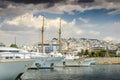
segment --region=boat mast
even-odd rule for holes
[[[15,43],[14,41],[15,46],[16,44],[16,35],[14,38]]]
[[[42,30],[42,53],[44,53],[44,17],[43,15],[43,19]]]
[[[60,18],[60,22],[59,33],[59,50],[61,54],[61,20]]]

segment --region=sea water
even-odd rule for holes
[[[33,70],[29,70],[22,75],[22,80],[120,80],[120,65],[91,65],[93,66],[85,67],[63,67],[57,68],[57,67],[54,69],[47,69]]]

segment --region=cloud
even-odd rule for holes
[[[42,22],[43,16],[41,16],[41,15],[37,17],[32,14],[26,13],[26,14],[19,16],[16,17],[12,19],[5,20],[1,25],[0,30],[5,31],[12,31],[14,32],[21,31],[25,32],[23,31],[30,31],[34,30],[41,29],[43,21]],[[56,32],[56,35],[59,27],[60,19],[59,17],[54,19],[48,19],[44,17],[44,22],[45,30],[49,33],[53,31],[55,31],[52,33]],[[62,34],[67,33],[69,32],[76,33],[76,31],[80,30],[79,28],[75,27],[76,22],[75,18],[74,20],[70,22],[64,21],[66,20],[61,20],[62,26],[65,26],[61,28],[66,29],[62,32],[64,33]],[[70,29],[72,29],[72,31],[67,31]]]
[[[5,21],[6,24],[18,26],[21,25],[29,27],[36,27],[36,28],[41,26],[42,22],[42,16],[36,17],[35,18],[32,14],[26,13],[26,14],[16,17],[11,20]]]
[[[90,34],[97,35],[97,36],[100,35],[100,32],[94,31],[89,31]]]
[[[58,3],[57,3],[53,6],[44,10],[47,12],[54,13],[60,13],[67,12],[71,14],[72,12],[72,11],[76,10],[77,11],[83,12],[88,10],[99,9],[109,9],[107,10],[111,9],[115,9],[116,10],[114,11],[119,10],[120,6],[118,2],[117,4],[114,0],[113,2],[111,1],[112,2],[105,0],[95,0],[94,2],[90,3],[84,3],[86,4],[82,3],[84,4],[80,3],[81,4],[77,3],[72,3],[72,2],[67,4],[63,3],[62,4]]]
[[[5,31],[24,31],[33,30],[33,28],[27,27],[23,25],[16,26],[16,25],[3,24],[0,28],[0,30]]]
[[[100,25],[97,25],[101,27],[99,29],[101,33],[102,34],[100,34],[102,38],[103,36],[104,41],[105,40],[116,42],[114,41],[119,42],[120,42],[120,35],[119,37],[120,32],[120,28],[119,25],[120,27],[120,22],[113,22],[104,24]]]
[[[43,12],[51,13],[56,14],[63,14],[66,12],[70,14],[74,15],[74,11],[84,12],[84,11],[96,9],[114,9],[107,14],[111,15],[116,14],[114,15],[120,14],[120,6],[119,4],[120,0],[95,0],[91,2],[90,2],[86,0],[83,1],[87,1],[84,3],[80,2],[81,0],[41,0],[37,0],[33,2],[32,1],[34,0],[0,0],[0,18],[4,21],[0,21],[0,35],[3,37],[6,37],[6,41],[9,34],[9,37],[14,36],[13,34],[15,34],[20,37],[21,41],[25,41],[26,37],[24,36],[27,36],[29,40],[31,40],[30,38],[34,36],[32,42],[36,40],[34,39],[37,38],[39,33],[39,38],[41,38],[40,35],[41,35],[40,31],[42,24],[42,16],[39,16],[37,17],[32,14]],[[73,19],[73,20],[69,22],[64,20],[62,20],[62,36],[65,37],[73,37],[80,36],[84,35],[91,36],[95,37],[100,35],[101,33],[97,31],[92,30],[88,30],[93,28],[90,27],[95,27],[99,25],[90,23],[90,19],[86,18],[80,17],[80,21],[81,21],[85,24],[83,24],[79,26],[76,25],[76,19]],[[45,18],[45,35],[46,39],[59,36],[58,35],[59,21],[60,18],[59,17],[54,19]],[[120,34],[120,27],[119,29],[120,23],[119,22],[115,23],[107,24],[103,25],[102,33],[105,33],[105,36]],[[80,27],[89,27],[89,29],[85,30],[84,29],[86,28],[81,29]],[[2,36],[3,34],[6,36]],[[120,37],[118,36],[117,36],[118,38]]]
[[[107,34],[114,35],[118,34],[116,35],[120,34],[120,22],[111,22],[113,23],[105,24],[102,26],[105,27],[103,31],[105,31]]]
[[[114,10],[108,13],[110,15],[116,15],[120,14],[120,9],[116,9],[118,10]]]
[[[77,3],[75,2],[82,3],[80,2],[84,3],[88,2],[86,3],[90,2],[94,2],[94,0],[5,0],[3,1],[8,1],[18,3],[30,4],[31,3],[35,4],[44,3],[56,3],[60,2],[71,3]]]
[[[80,36],[81,35],[88,36],[86,37],[91,36],[91,37],[94,36],[95,37],[100,35],[100,32],[91,30],[78,30],[76,33]]]
[[[80,25],[83,27],[97,27],[98,25],[99,24],[87,23],[85,24]]]
[[[90,23],[90,19],[86,18],[84,18],[80,17],[79,19],[81,23],[82,22],[84,23],[80,26],[83,27],[95,27],[99,25],[97,24]]]
[[[24,14],[30,12],[28,13],[44,12],[42,11],[49,13],[60,14],[64,14],[62,13],[66,12],[70,14],[74,14],[73,12],[74,10],[78,11],[83,12],[87,10],[100,9],[116,9],[113,11],[111,11],[107,14],[120,14],[120,8],[119,1],[117,0],[93,0],[95,1],[91,0],[35,0],[37,1],[31,0],[0,0],[0,16],[3,17],[12,17]],[[85,2],[84,1],[88,3],[83,3],[81,2]]]
[[[120,42],[120,38],[108,36],[109,37],[106,37],[102,40],[108,41],[109,42],[110,41],[115,42],[117,42],[115,43]]]
[[[97,27],[98,25],[99,24],[94,24],[90,23],[90,19],[86,18],[79,17],[81,18],[78,19],[84,23],[79,27],[85,27],[89,28],[87,27],[94,29],[91,27]],[[100,32],[91,30],[88,31],[86,30],[82,31],[78,31],[77,33],[85,32],[84,33],[84,34],[89,35],[99,36],[100,34]]]
[[[105,1],[111,2],[115,2],[116,3],[120,2],[120,0],[107,0]]]
[[[38,17],[34,16],[34,14],[27,13],[16,17],[12,19],[10,19],[3,21],[2,25],[1,23],[0,31],[2,38],[6,39],[5,38],[9,37],[9,40],[11,36],[12,37],[17,36],[19,40],[18,39],[19,43],[27,44],[25,43],[33,43],[40,42],[41,40],[41,30],[40,30],[42,26],[42,20],[43,18],[40,14]],[[73,19],[73,20],[69,22],[62,19],[61,21],[62,31],[62,37],[65,38],[74,37],[78,37],[82,35],[87,35],[98,36],[99,34],[99,33],[95,31],[90,31],[92,30],[88,31],[84,30],[77,26],[76,25],[76,19]],[[58,38],[58,31],[60,24],[60,19],[59,17],[54,19],[51,19],[44,17],[45,23],[44,22],[45,26],[44,24],[45,30],[45,40],[49,40],[55,37]],[[11,42],[7,39],[6,41],[9,42]],[[2,34],[4,34],[4,38],[3,36]],[[28,42],[25,41],[27,40]]]
[[[81,17],[78,19],[84,23],[87,23],[91,20],[87,19]]]
[[[55,3],[63,1],[66,1],[64,0],[5,0],[3,1],[8,1],[18,3],[31,4],[31,3],[34,4],[47,3]]]
[[[18,44],[19,46],[26,45],[32,45],[36,43],[36,42],[40,42],[41,41],[40,38],[40,33],[39,32],[31,31],[23,31],[25,32],[21,31],[16,32],[18,31],[14,32],[15,31],[1,31],[0,29],[0,37],[1,35],[0,41],[4,43],[8,46],[10,46],[10,44],[14,43],[14,38],[16,37],[17,46]]]

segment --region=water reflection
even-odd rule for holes
[[[22,77],[23,80],[27,80],[25,79],[30,80],[120,80],[120,75],[119,77],[120,71],[120,65],[93,65],[95,66],[87,67],[70,67],[60,68],[56,68],[52,70],[48,69],[34,70],[28,70],[27,73],[26,71]]]

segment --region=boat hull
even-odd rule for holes
[[[0,80],[15,80],[17,76],[21,73],[25,72],[25,70],[31,66],[33,64],[34,60],[26,60],[22,59],[24,60],[3,60],[1,61],[0,59]]]
[[[37,67],[36,64],[37,62],[39,65],[39,67],[51,67],[58,66],[59,63],[64,60],[64,57],[37,57],[34,64],[33,63],[32,67]]]
[[[65,61],[65,65],[68,66],[90,66],[91,64],[95,64],[95,62],[94,58],[88,58],[86,59],[75,59],[77,60],[71,59],[66,59]]]
[[[87,58],[79,63],[81,64],[79,65],[84,66],[88,66],[92,65],[96,63],[94,58]]]
[[[67,59],[65,61],[65,66],[79,66],[80,64],[79,65],[80,60]]]

